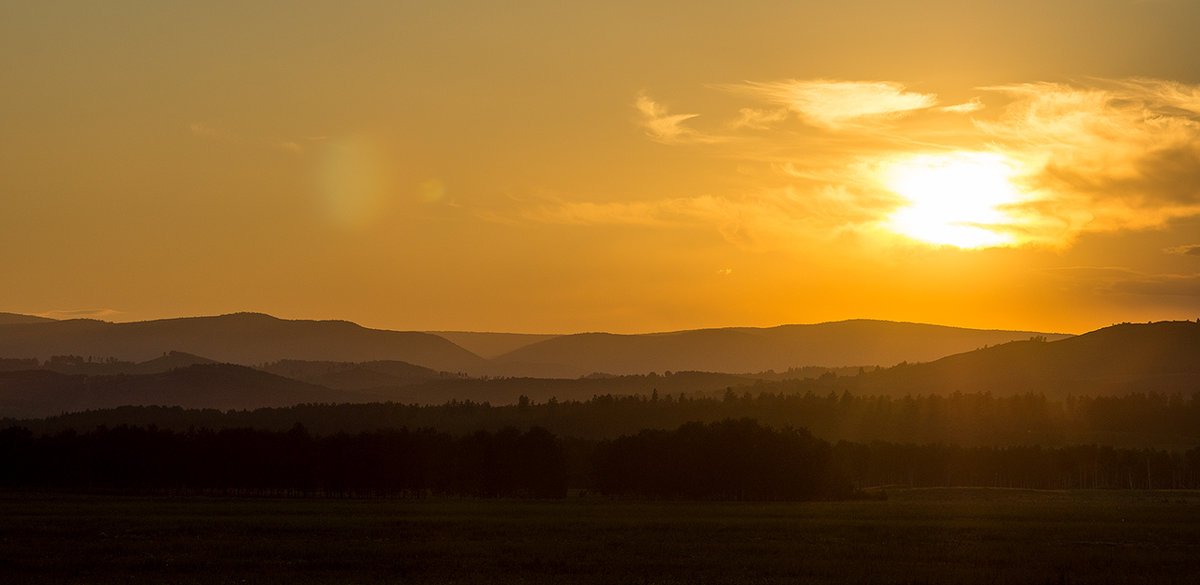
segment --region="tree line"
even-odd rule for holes
[[[592,456],[592,487],[602,494],[660,499],[786,501],[845,499],[855,495],[850,484],[833,464],[831,444],[813,437],[807,430],[788,428],[777,430],[765,427],[750,419],[730,420],[712,423],[687,423],[672,431],[649,430],[599,443]]]
[[[175,407],[129,407],[68,414],[47,419],[0,421],[0,426],[22,425],[38,433],[53,433],[71,428],[88,429],[103,425],[155,426],[178,431],[203,427],[215,429],[244,427],[286,431],[298,421],[315,434],[369,432],[381,428],[434,428],[460,436],[481,429],[495,432],[507,427],[542,427],[555,434],[590,440],[609,439],[647,429],[673,429],[692,421],[706,422],[750,418],[777,429],[790,425],[809,429],[814,435],[830,441],[913,443],[942,443],[966,446],[1108,444],[1120,447],[1188,447],[1200,444],[1200,395],[1142,393],[1117,396],[1083,396],[1054,399],[1038,394],[999,396],[988,393],[962,393],[897,397],[855,394],[838,390],[798,392],[788,383],[765,383],[739,392],[731,388],[715,395],[702,394],[598,395],[586,401],[519,401],[511,406],[456,400],[437,405],[387,403],[330,405],[312,404],[247,411],[191,410]]]
[[[855,486],[950,487],[992,487],[1053,490],[1076,489],[1200,489],[1200,446],[1185,452],[1145,448],[1133,449],[1091,444],[1048,448],[1037,446],[969,447],[940,444],[853,443],[841,442],[834,446],[832,458],[841,474],[852,479]]]
[[[543,429],[482,431],[459,437],[428,429],[413,431],[407,429],[315,436],[298,424],[286,432],[244,428],[179,432],[157,428],[124,425],[79,433],[72,430],[37,437],[26,428],[12,427],[0,432],[0,485],[10,488],[107,492],[155,492],[178,493],[340,496],[391,496],[450,495],[488,498],[501,497],[555,498],[566,496],[565,458],[558,438]]]
[[[1034,446],[968,447],[934,444],[827,442],[802,429],[769,427],[751,419],[731,419],[712,423],[691,422],[671,430],[650,430],[598,441],[559,437],[537,426],[523,431],[513,428],[456,435],[430,429],[395,429],[349,434],[314,435],[298,424],[285,431],[246,428],[176,431],[153,427],[121,426],[39,435],[18,426],[0,431],[0,487],[20,490],[257,495],[406,497],[453,496],[484,498],[563,498],[571,487],[608,496],[660,499],[790,501],[855,498],[888,486],[936,487],[972,486],[1044,489],[1200,489],[1200,447],[1185,452],[1088,445],[1051,448]]]

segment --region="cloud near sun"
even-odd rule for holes
[[[848,232],[965,248],[1000,246],[1067,246],[1081,232],[1149,229],[1176,218],[1200,215],[1200,86],[1153,79],[1091,80],[1085,84],[1029,83],[976,88],[970,101],[944,105],[935,94],[914,91],[891,81],[788,80],[708,87],[753,102],[724,117],[672,112],[645,92],[637,96],[634,105],[646,137],[673,148],[688,147],[699,159],[734,159],[762,179],[763,188],[723,193],[671,193],[656,201],[594,203],[552,199],[525,210],[524,218],[549,222],[651,225],[710,223],[737,244],[784,245],[798,237],[823,237]]]

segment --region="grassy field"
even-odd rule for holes
[[[1049,492],[949,489],[895,491],[887,501],[785,504],[625,502],[586,498],[547,502],[449,500],[406,501],[92,497],[0,494],[0,579],[7,583],[634,583],[993,583],[997,584],[1084,583],[1200,583],[1200,492]]]

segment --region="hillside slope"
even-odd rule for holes
[[[54,355],[78,355],[141,362],[160,356],[165,352],[176,351],[199,355],[221,362],[249,365],[288,359],[342,361],[398,360],[442,371],[474,371],[486,365],[485,360],[439,336],[425,333],[369,329],[346,321],[283,320],[263,314],[240,313],[220,316],[171,319],[126,323],[114,323],[92,320],[75,320],[40,322],[23,322],[0,325],[0,357],[46,359]]]
[[[884,370],[863,378],[859,391],[919,394],[986,391],[1004,395],[1030,392],[1050,395],[1119,394],[1134,392],[1200,392],[1200,323],[1185,321],[1115,325],[1078,336],[1051,342],[1021,341],[950,356],[931,362]]]
[[[828,367],[870,365],[890,366],[900,362],[928,361],[977,348],[1038,336],[1060,339],[1068,336],[1023,331],[979,330],[920,324],[865,320],[854,320],[810,325],[788,325],[771,328],[739,328],[709,329],[638,335],[619,335],[604,333],[588,333],[556,337],[531,344],[495,358],[497,362],[551,365],[572,368],[577,371],[622,374],[688,370],[737,373],[783,370],[801,366],[824,366]]]
[[[224,410],[291,406],[302,403],[321,402],[339,403],[368,401],[367,397],[351,392],[333,390],[273,375],[246,367],[227,364],[200,364],[149,375],[104,375],[98,376],[68,375],[45,370],[38,370],[0,373],[0,417],[42,417],[61,413],[126,406],[178,406],[186,408],[210,408]]]

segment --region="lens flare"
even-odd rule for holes
[[[391,190],[391,180],[387,159],[379,145],[366,137],[354,136],[333,141],[326,145],[320,170],[319,193],[319,204],[328,222],[345,227],[360,227],[372,220],[377,214]]]

